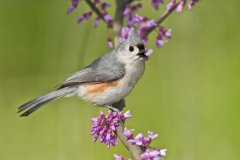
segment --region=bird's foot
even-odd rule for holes
[[[115,108],[111,105],[103,105],[112,111],[115,112],[120,112],[120,110],[116,108]]]

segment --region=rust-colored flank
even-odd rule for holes
[[[115,88],[113,87],[118,87],[119,82],[117,81],[113,82],[109,82],[101,83],[88,83],[83,85],[86,87],[86,94],[98,94],[104,92],[107,88],[111,87]]]

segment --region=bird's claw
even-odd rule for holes
[[[120,112],[120,110],[116,108],[115,108],[111,105],[103,105],[112,111],[115,112]]]

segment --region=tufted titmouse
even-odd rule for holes
[[[56,90],[44,95],[37,98],[24,104],[18,108],[18,113],[26,111],[19,116],[27,116],[49,102],[63,96],[69,96],[76,95],[89,102],[95,105],[100,106],[105,106],[113,110],[112,104],[122,101],[131,91],[144,72],[145,62],[148,57],[143,41],[135,30],[131,29],[127,40],[121,44],[114,50],[97,59],[87,66],[79,71],[75,73],[65,80],[61,86]]]

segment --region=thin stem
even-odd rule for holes
[[[104,15],[96,6],[91,0],[85,0],[86,2],[92,10],[96,13],[99,18],[101,18],[105,23],[104,16]],[[112,28],[112,23],[107,23],[109,28]]]
[[[170,10],[166,10],[162,15],[161,17],[160,15],[160,17],[156,22],[159,26],[172,12],[176,9],[180,2],[176,3]]]
[[[118,137],[127,149],[128,149],[132,156],[134,160],[139,160],[142,153],[142,149],[138,146],[137,145],[133,145],[128,141],[126,136],[124,134],[124,129],[125,127],[122,121],[117,128],[117,133]]]
[[[176,3],[170,10],[166,10],[160,17],[160,18],[156,20],[156,24],[158,25],[151,28],[145,32],[144,37],[146,37],[155,29],[170,15],[174,10],[175,12],[175,10],[179,4],[181,2]]]

